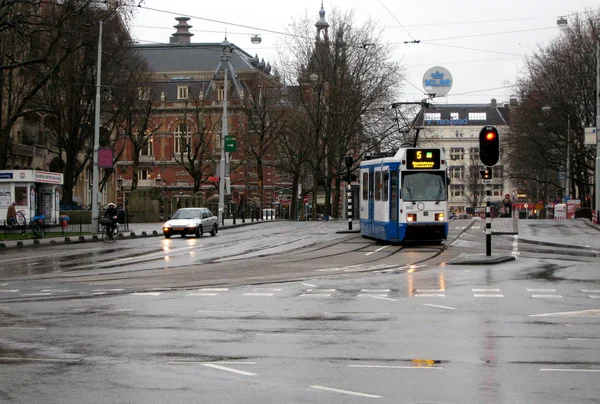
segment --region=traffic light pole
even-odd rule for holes
[[[491,188],[490,184],[485,184],[486,202],[485,217],[486,215],[486,256],[492,256],[491,247],[491,238],[492,234],[491,225]]]

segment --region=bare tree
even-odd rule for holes
[[[481,207],[485,198],[484,187],[480,172],[483,167],[479,161],[479,158],[473,153],[469,153],[469,165],[465,166],[464,179],[464,183],[465,187],[464,192],[464,196],[472,208]]]
[[[290,30],[294,35],[290,37],[289,54],[283,56],[287,70],[293,72],[301,90],[298,100],[310,129],[306,141],[312,151],[306,161],[313,178],[313,209],[316,209],[317,190],[320,183],[325,191],[325,213],[337,215],[340,192],[340,178],[345,174],[344,157],[353,151],[379,144],[391,135],[390,125],[382,134],[382,122],[389,119],[389,111],[385,112],[398,93],[402,69],[398,64],[389,60],[391,54],[389,46],[384,44],[375,23],[370,20],[360,27],[355,24],[353,12],[341,12],[334,9],[330,22],[331,31],[319,31],[316,40],[309,32],[309,19],[291,25]],[[330,204],[334,181],[336,192],[335,211],[331,209]]]

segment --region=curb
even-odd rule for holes
[[[460,254],[460,255],[452,259],[447,262],[448,265],[490,265],[499,264],[516,260],[516,257],[512,256],[502,255],[497,255],[487,256],[483,254]]]

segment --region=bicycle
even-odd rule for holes
[[[31,230],[35,237],[43,237],[43,230],[45,215],[40,215],[34,216],[32,220],[28,223],[25,215],[22,210],[16,213],[16,225],[17,229],[20,229],[22,234],[25,235],[27,229]]]
[[[99,221],[100,225],[103,226],[102,235],[102,241],[106,242],[110,241],[114,242],[119,232],[118,225],[116,222],[114,224],[112,219],[103,217]]]

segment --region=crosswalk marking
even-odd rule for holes
[[[560,295],[532,295],[533,298],[562,298],[562,296]]]

